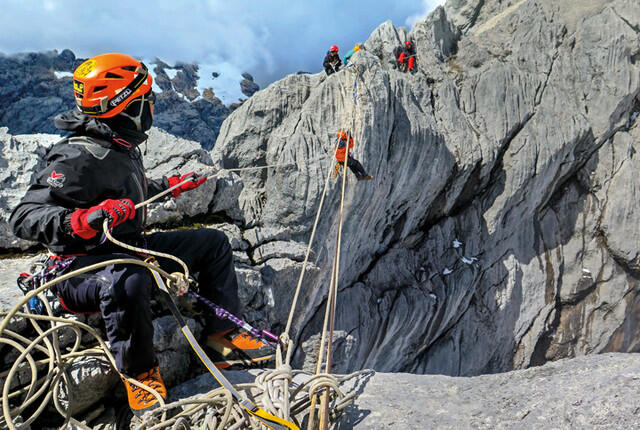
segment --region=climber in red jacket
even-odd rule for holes
[[[349,155],[347,161],[347,165],[356,176],[359,181],[373,179],[373,177],[367,173],[361,163],[352,156],[351,149],[354,145],[354,140],[344,130],[340,130],[337,134],[337,138],[336,145],[334,149],[337,162],[334,172],[334,178],[337,177],[340,167],[344,165],[347,152],[347,140],[348,142]]]
[[[412,42],[410,41],[406,41],[404,46],[399,46],[394,49],[393,52],[398,64],[399,69],[403,71],[409,71],[414,74],[415,70],[415,62],[416,52]]]

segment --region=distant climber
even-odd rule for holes
[[[357,52],[362,48],[362,44],[361,43],[357,43],[344,57],[344,64],[345,66],[349,64],[350,59],[356,51]]]
[[[344,130],[340,130],[337,134],[337,140],[335,148],[334,147],[337,163],[334,172],[334,178],[338,177],[340,166],[345,164],[344,163],[347,151],[347,141],[348,139],[349,158],[348,156],[347,165],[355,175],[359,181],[373,179],[373,177],[367,173],[361,163],[352,156],[351,149],[354,145],[354,140]]]
[[[415,61],[416,53],[414,45],[411,41],[406,41],[404,46],[398,46],[394,48],[393,53],[396,59],[397,63],[397,67],[403,72],[410,71],[411,73],[415,73]]]
[[[327,75],[331,75],[331,74],[339,71],[341,66],[342,66],[342,62],[339,56],[338,52],[339,50],[337,45],[332,45],[330,49],[327,53],[325,57],[323,62],[323,66]]]

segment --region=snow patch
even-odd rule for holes
[[[157,85],[157,76],[154,70],[155,68],[155,63],[150,62],[148,61],[144,61],[145,64],[150,64],[153,66],[149,67],[149,73],[151,74],[152,78],[152,90],[156,93],[161,93],[162,89]]]
[[[241,91],[240,83],[243,79],[241,71],[231,64],[225,62],[216,65],[208,64],[200,64],[198,72],[199,77],[197,88],[202,94],[206,88],[211,88],[216,96],[226,105],[238,102],[242,99],[248,98]],[[216,78],[213,77],[212,72],[217,72],[221,74]]]
[[[64,71],[54,71],[54,74],[57,79],[59,79],[67,77],[73,77],[73,73],[72,72]]]
[[[179,70],[178,69],[168,68],[168,67],[163,69],[165,73],[166,73],[170,80],[173,80],[176,76]]]

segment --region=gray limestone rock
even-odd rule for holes
[[[279,163],[280,167],[242,175],[244,186],[238,201],[246,225],[256,227],[244,236],[257,251],[270,240],[290,240],[306,244],[332,159],[333,136],[341,128],[349,128],[356,140],[354,155],[374,177],[373,181],[357,183],[348,175],[342,232],[337,329],[351,333],[359,346],[355,359],[344,361],[352,368],[372,367],[378,370],[471,375],[509,370],[588,353],[635,350],[639,324],[636,316],[637,229],[634,167],[640,87],[640,4],[622,0],[577,1],[523,0],[513,2],[451,0],[408,31],[386,22],[374,31],[352,66],[335,75],[291,75],[258,93],[231,114],[222,127],[211,157],[227,168]],[[307,274],[294,324],[299,345],[319,332],[335,250],[340,182],[330,181],[314,243],[316,274]],[[291,261],[268,259],[262,273],[274,298],[272,319],[283,322],[289,309],[276,298],[287,301],[297,277]],[[418,74],[405,74],[391,68],[392,48],[407,39],[414,40],[418,54]],[[258,238],[258,231],[278,232],[294,229],[276,239]]]
[[[354,403],[346,409],[345,414],[333,428],[337,430],[356,429],[425,429],[450,430],[466,428],[479,429],[522,429],[567,430],[580,428],[589,429],[637,429],[640,400],[637,395],[637,382],[640,377],[640,363],[637,354],[606,354],[579,357],[571,360],[563,360],[540,367],[505,373],[464,378],[439,375],[417,375],[400,373],[364,375],[342,388],[348,392],[354,386],[360,391]]]
[[[315,354],[340,232],[335,371],[343,373],[368,367],[381,372],[404,372],[470,376],[522,369],[569,357],[586,357],[513,373],[467,378],[376,374],[350,417],[352,425],[370,428],[448,428],[632,428],[636,424],[635,357],[597,353],[637,351],[640,326],[637,287],[640,234],[637,153],[640,149],[640,3],[626,0],[515,0],[452,0],[409,30],[385,22],[375,30],[349,68],[328,77],[324,73],[291,75],[256,93],[225,119],[211,154],[155,130],[148,167],[154,176],[190,169],[261,169],[226,172],[203,188],[149,210],[152,223],[191,222],[193,217],[221,216],[238,224],[239,230],[227,231],[236,255],[244,313],[278,328],[284,326],[302,267],[301,262],[327,179],[327,191],[293,321],[294,367],[309,366]],[[358,183],[348,170],[342,218],[339,213],[342,181],[332,179],[335,133],[348,128],[356,142],[352,153],[375,179]],[[405,74],[391,67],[393,47],[410,38],[416,42],[418,73]],[[35,166],[29,157],[20,171],[25,175]],[[23,140],[6,136],[4,149]],[[170,123],[189,128],[189,123],[176,116]],[[404,412],[408,390],[414,400]],[[29,181],[21,178],[15,190]]]
[[[7,250],[11,249],[24,250],[35,244],[15,237],[10,230],[8,223],[8,219],[12,209],[17,205],[35,173],[44,167],[43,157],[51,146],[61,138],[51,135],[31,135],[11,136],[7,131],[7,127],[0,127],[0,250]]]
[[[85,358],[80,360],[76,360],[71,363],[66,372],[70,380],[71,393],[66,389],[66,385],[62,384],[64,388],[59,391],[61,404],[66,408],[70,409],[71,415],[81,414],[108,396],[115,385],[120,382],[120,378],[117,372],[112,368],[110,363],[104,358],[99,358]]]
[[[262,244],[253,250],[253,259],[256,264],[260,264],[272,258],[285,258],[296,261],[303,261],[307,246],[301,243],[290,241],[274,241]]]

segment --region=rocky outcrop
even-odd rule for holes
[[[287,166],[245,174],[239,205],[246,225],[283,231],[278,240],[306,243],[332,156],[332,137],[339,128],[350,128],[356,139],[355,155],[375,177],[370,183],[357,183],[349,176],[345,204],[337,329],[349,334],[358,345],[339,372],[366,367],[380,370],[471,375],[508,370],[596,352],[635,350],[638,327],[636,298],[638,219],[633,203],[637,198],[636,161],[640,83],[640,6],[626,1],[554,2],[547,0],[525,0],[509,3],[494,1],[450,1],[409,31],[395,29],[389,21],[378,28],[352,60],[355,66],[335,75],[291,75],[258,93],[236,110],[224,123],[213,151],[213,160],[229,168],[281,163]],[[335,243],[339,182],[331,183],[316,237],[314,264],[320,270],[307,276],[295,324],[299,346],[319,332]],[[418,71],[414,76],[391,69],[391,48],[411,37],[418,51]],[[280,279],[275,301],[288,301],[297,278]],[[276,312],[276,321],[286,317]]]
[[[31,181],[34,174],[45,167],[44,157],[51,146],[61,138],[51,135],[29,135],[13,136],[7,133],[7,127],[0,127],[0,245],[0,250],[25,250],[34,244],[15,237],[10,230],[8,223],[8,219],[12,209],[17,205]]]
[[[637,395],[637,379],[640,375],[640,357],[636,354],[604,354],[559,361],[531,369],[474,377],[452,377],[440,375],[421,375],[398,373],[363,372],[341,384],[340,389],[345,394],[357,393],[355,400],[344,412],[339,421],[331,427],[335,430],[421,429],[454,430],[466,428],[479,429],[556,429],[567,430],[579,428],[628,429],[637,427],[637,417],[640,400]],[[208,393],[215,382],[211,375],[206,374],[175,387],[170,394],[170,402]],[[235,383],[253,382],[259,371],[245,372],[226,372]],[[299,376],[295,380],[301,382],[309,377]]]
[[[440,375],[382,374],[366,375],[354,384],[361,393],[334,429],[338,430],[355,429],[360,430],[389,428],[455,430],[464,428],[479,429],[549,429],[568,430],[580,428],[625,429],[637,428],[639,402],[636,392],[636,380],[640,372],[638,354],[607,354],[559,361],[540,367],[500,374],[466,378],[454,378]]]
[[[0,98],[2,102],[0,106],[0,126],[7,126],[12,134],[45,133],[53,133],[57,131],[53,125],[53,118],[61,112],[72,109],[75,105],[73,96],[71,72],[81,63],[70,50],[65,50],[60,53],[56,51],[44,53],[29,53],[6,56],[0,53]]]
[[[254,82],[254,77],[250,74],[246,72],[242,74],[243,79],[240,83],[242,93],[248,97],[252,96],[256,92],[260,89],[258,85]]]

